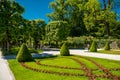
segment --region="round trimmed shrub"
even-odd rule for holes
[[[18,62],[22,62],[31,61],[33,60],[31,54],[30,54],[28,49],[26,45],[24,44],[23,43],[20,49],[16,58],[18,61]]]
[[[96,41],[93,41],[91,47],[90,48],[90,52],[97,52],[97,45]]]
[[[64,43],[61,48],[60,51],[60,55],[63,56],[69,56],[70,54],[69,50],[66,44],[67,43]]]
[[[105,50],[110,50],[110,43],[108,42],[106,42],[104,49]]]

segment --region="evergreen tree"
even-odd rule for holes
[[[104,49],[105,50],[110,50],[110,43],[108,42],[106,42]]]
[[[32,61],[33,61],[31,54],[30,54],[28,49],[26,45],[24,44],[23,43],[18,53],[16,58],[19,62]]]
[[[69,56],[70,54],[68,47],[67,47],[66,43],[64,43],[61,48],[60,53],[61,56]]]
[[[97,52],[97,45],[96,41],[93,41],[91,47],[90,48],[90,52]]]

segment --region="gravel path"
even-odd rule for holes
[[[74,49],[70,49],[70,54],[78,55],[85,56],[94,57],[107,59],[116,60],[120,60],[120,55],[107,54],[103,54],[97,53],[89,52],[86,50],[82,50]],[[60,53],[59,51],[45,51],[42,53],[46,53],[56,55]]]
[[[7,61],[8,60],[3,59],[2,56],[1,51],[0,54],[0,80],[15,80],[13,75],[9,67],[9,65]]]

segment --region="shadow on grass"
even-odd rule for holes
[[[33,58],[34,59],[38,59],[51,58],[57,57],[58,56],[46,53],[39,54],[37,53],[33,53],[31,54]],[[16,55],[5,55],[7,56],[3,56],[3,58],[8,60],[11,59],[16,59]]]

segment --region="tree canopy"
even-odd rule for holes
[[[50,42],[48,43],[55,42],[57,46],[59,42],[63,42],[69,38],[70,37],[72,37],[71,39],[73,39],[73,37],[78,37],[85,36],[91,36],[97,38],[110,38],[110,37],[119,39],[120,37],[120,23],[118,14],[115,11],[117,5],[117,8],[120,8],[119,1],[120,0],[101,0],[101,2],[98,0],[55,0],[51,2],[50,3],[49,7],[52,9],[51,13],[49,13],[46,15],[49,19],[50,20],[47,24],[44,20],[40,19],[29,20],[25,19],[22,15],[24,13],[25,9],[20,4],[13,0],[0,0],[0,45],[2,48],[2,50],[7,52],[8,54],[9,52],[11,47],[18,46],[19,46],[23,43],[26,43],[28,47],[33,47],[36,49],[42,44],[44,44],[44,42]]]

